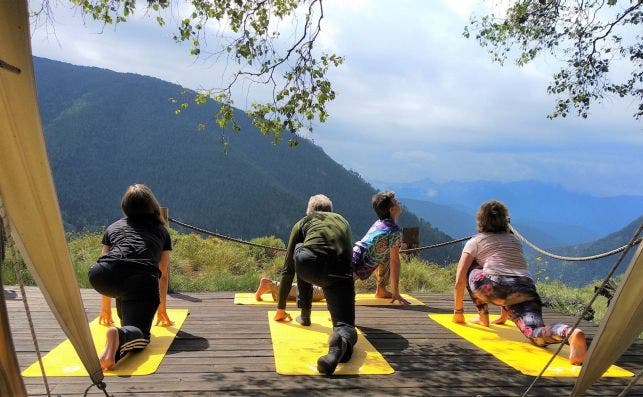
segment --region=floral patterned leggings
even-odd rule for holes
[[[571,330],[569,325],[558,323],[550,325],[545,325],[542,316],[542,303],[533,282],[529,277],[485,275],[481,266],[474,261],[469,270],[467,288],[474,303],[480,313],[488,313],[488,303],[504,307],[509,317],[526,337],[537,346],[544,346],[556,343],[561,343]]]

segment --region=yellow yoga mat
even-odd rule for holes
[[[492,325],[487,327],[469,322],[469,319],[476,317],[476,314],[466,314],[467,324],[457,324],[452,322],[452,314],[429,314],[430,318],[515,369],[526,375],[537,376],[556,350],[558,349],[558,345],[551,345],[544,348],[533,345],[518,329],[513,322],[508,320],[504,325]],[[543,375],[549,377],[578,377],[581,367],[570,364],[568,359],[569,353],[569,346],[564,346],[560,353],[551,363]],[[635,374],[617,366],[613,365],[602,375],[606,377],[629,377]]]
[[[169,327],[152,326],[150,343],[143,351],[127,355],[118,362],[115,370],[104,372],[105,376],[142,375],[148,375],[154,373],[157,369],[188,314],[188,309],[167,309],[168,316],[175,324]],[[47,376],[79,376],[87,377],[87,373],[70,342],[66,340],[56,347],[43,357],[43,363]],[[107,327],[98,323],[98,317],[89,324],[91,333],[97,353],[102,352],[105,344],[105,334]],[[39,362],[36,362],[23,371],[22,375],[26,377],[42,377]],[[112,311],[116,324],[118,324],[115,307]]]
[[[235,293],[234,304],[251,305],[262,305],[275,306],[276,302],[272,298],[271,294],[269,293],[262,295],[263,301],[256,301],[254,293]],[[356,306],[396,306],[400,305],[398,302],[390,303],[390,299],[382,298],[375,298],[372,293],[358,293],[356,296]],[[406,294],[402,294],[400,295],[412,304],[410,305],[424,305],[424,303],[413,297]],[[313,306],[326,306],[326,301],[313,302]],[[288,301],[286,306],[296,306],[296,301]]]
[[[332,330],[329,311],[312,311],[311,316],[311,326],[305,328],[293,320],[300,312],[288,312],[293,318],[292,322],[279,322],[273,320],[276,311],[268,311],[268,318],[272,340],[276,369],[277,373],[284,375],[321,375],[317,370],[317,359],[328,352],[328,340]],[[358,340],[355,346],[351,360],[346,363],[339,363],[334,375],[342,375],[391,374],[395,372],[383,357],[361,333],[358,329]]]

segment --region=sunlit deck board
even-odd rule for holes
[[[413,294],[427,305],[406,307],[357,307],[357,324],[372,343],[397,371],[392,375],[345,377],[281,376],[276,373],[266,312],[271,307],[233,305],[233,292],[173,294],[169,299],[168,306],[189,308],[191,313],[156,373],[152,375],[124,378],[106,377],[109,392],[117,396],[259,395],[307,394],[312,395],[390,395],[469,396],[482,395],[491,396],[520,395],[533,378],[519,373],[429,319],[427,312],[451,312],[451,298],[449,294]],[[16,350],[22,370],[37,359],[18,287],[10,286],[4,288]],[[41,351],[48,352],[65,338],[37,288],[29,287],[27,293]],[[565,378],[540,379],[530,394],[534,396],[552,396],[569,395],[575,379]],[[80,396],[89,384],[86,378],[60,378],[48,377],[52,395]],[[629,378],[605,378],[596,383],[587,395],[615,396],[628,384]],[[643,363],[643,342],[639,340],[616,363],[637,374]],[[83,290],[82,294],[90,320],[97,315],[100,303],[98,294],[91,290]],[[42,378],[24,378],[30,396],[46,395]],[[547,311],[545,315],[547,321],[574,321],[571,317]],[[590,338],[595,334],[598,326],[583,321],[582,326]],[[639,383],[630,394],[643,396],[643,384]],[[93,388],[90,395],[104,395]]]

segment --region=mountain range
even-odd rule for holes
[[[504,182],[483,181],[465,182],[448,182],[438,183],[426,179],[417,182],[392,184],[380,182],[372,182],[377,187],[395,190],[408,208],[424,219],[430,220],[433,225],[453,236],[462,236],[475,231],[475,214],[480,204],[491,199],[499,199],[507,204],[510,211],[512,224],[537,245],[547,247],[574,245],[593,241],[621,229],[638,217],[643,214],[643,196],[629,196],[597,197],[587,194],[569,191],[558,185],[534,181]]]
[[[188,107],[177,116],[171,99],[185,92],[180,86],[149,77],[69,64],[35,57],[34,62],[40,109],[47,147],[66,230],[73,232],[101,229],[120,216],[120,197],[128,185],[138,182],[149,185],[173,218],[226,235],[247,239],[270,235],[286,240],[292,224],[304,214],[308,196],[322,192],[332,199],[336,210],[350,221],[354,240],[360,239],[375,219],[369,200],[376,190],[358,174],[341,166],[306,138],[294,149],[261,135],[240,110],[235,113],[242,130],[238,132],[211,127],[201,130],[196,126],[203,122],[216,125],[211,119],[218,109],[215,104]],[[568,191],[559,186],[530,181],[506,183],[480,181],[436,183],[426,180],[407,184],[372,183],[379,188],[395,190],[406,208],[400,219],[401,226],[419,226],[422,246],[475,234],[474,214],[480,203],[491,198],[501,199],[509,205],[513,225],[535,244],[562,255],[583,256],[612,249],[625,243],[643,212],[643,196],[627,196],[601,198]],[[610,258],[589,267],[542,261],[536,253],[525,251],[535,271],[576,286],[591,281],[604,273]],[[439,249],[422,251],[423,258],[445,265],[458,261],[462,243]]]
[[[344,215],[351,224],[354,240],[360,239],[376,218],[370,203],[371,197],[376,191],[356,173],[347,170],[325,154],[323,150],[303,138],[294,150],[285,144],[275,144],[271,138],[260,135],[241,110],[235,113],[242,131],[222,130],[211,119],[218,109],[217,104],[193,105],[176,116],[170,99],[184,92],[180,86],[149,77],[69,64],[35,57],[34,62],[40,110],[50,162],[65,226],[68,231],[98,230],[120,217],[120,198],[128,185],[139,182],[150,186],[163,206],[168,207],[170,216],[187,223],[226,235],[247,239],[271,235],[287,240],[292,225],[304,215],[308,196],[322,192],[331,198],[336,211]],[[407,211],[401,215],[400,226],[416,226],[420,228],[421,245],[451,240],[449,236]],[[445,265],[458,260],[460,245],[422,252],[425,258]],[[210,122],[215,125],[199,131],[197,124]]]
[[[503,200],[510,208],[511,223],[524,237],[537,246],[554,254],[571,257],[586,257],[610,251],[626,244],[643,221],[643,196],[622,196],[602,198],[568,191],[560,186],[532,181],[504,183],[483,181],[434,183],[428,179],[419,182],[398,184],[374,182],[379,188],[395,190],[406,207],[423,219],[429,219],[434,226],[455,237],[465,237],[476,233],[475,214],[480,203],[492,199]],[[540,281],[558,280],[570,286],[582,286],[603,279],[619,255],[615,255],[590,261],[560,261],[537,252],[528,246],[522,245],[533,276]],[[630,252],[623,260],[614,275],[622,274],[626,269],[634,252]]]
[[[540,280],[560,280],[569,286],[581,286],[590,283],[599,284],[618,260],[621,253],[589,261],[560,261],[546,256],[527,247],[524,252],[530,265],[530,272]],[[607,252],[625,245],[629,242],[639,226],[643,223],[643,215],[642,215],[621,229],[593,242],[563,247],[553,247],[547,252],[570,257],[588,257]],[[625,272],[636,249],[634,246],[623,258],[616,269],[614,275],[619,275]]]

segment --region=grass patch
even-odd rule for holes
[[[594,284],[590,284],[586,286],[578,288],[569,287],[557,281],[549,283],[537,283],[537,290],[544,304],[555,311],[572,315],[576,317],[581,315],[585,306],[591,299],[594,293]],[[598,322],[604,317],[607,310],[607,298],[600,296],[593,303],[592,308],[594,311],[594,321]],[[620,282],[620,278],[614,281]]]
[[[170,230],[173,246],[170,267],[170,283],[172,290],[189,292],[206,291],[226,291],[249,292],[255,291],[261,276],[279,280],[284,258],[284,253],[193,234],[185,234]],[[400,290],[405,293],[451,293],[455,276],[456,264],[443,267],[416,257],[402,258],[400,281]],[[557,312],[578,316],[593,294],[593,285],[577,288],[568,287],[559,282],[538,282],[537,289],[544,303]],[[94,232],[68,236],[68,244],[72,262],[78,283],[80,288],[91,288],[87,278],[87,272],[100,256],[102,232]],[[20,269],[20,274],[25,285],[35,285],[34,279],[26,269],[18,250],[9,240],[6,244],[6,255],[2,270],[2,281],[8,285],[17,285],[16,269]],[[359,292],[375,291],[376,281],[374,276],[365,281],[357,280],[355,289]],[[600,296],[593,305],[595,311],[594,322],[602,319],[606,311],[606,299]],[[273,236],[254,239],[255,243],[284,248],[284,242]]]

